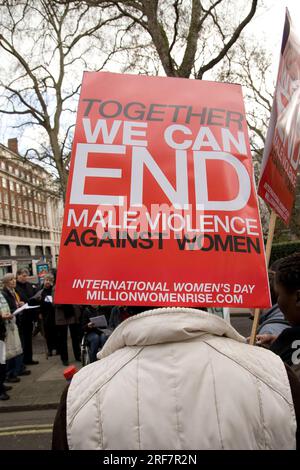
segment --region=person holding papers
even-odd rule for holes
[[[7,349],[6,354],[6,382],[19,382],[20,380],[19,376],[28,375],[31,373],[24,365],[23,353],[17,323],[18,315],[10,315],[10,318],[6,320],[7,338],[6,345]],[[16,283],[16,277],[11,273],[7,273],[2,280],[3,288],[2,293],[8,305],[11,314],[14,314],[18,308],[22,307],[24,303],[20,301],[19,297],[15,291]]]
[[[34,295],[30,301],[31,306],[36,304],[40,306],[40,318],[42,322],[42,332],[47,344],[47,355],[52,357],[54,349],[57,354],[59,349],[58,344],[58,338],[57,327],[55,321],[55,309],[53,303],[54,281],[54,276],[51,274],[45,274],[43,288],[41,289]]]
[[[89,350],[90,362],[95,362],[97,358],[97,352],[102,348],[106,341],[108,337],[103,330],[107,328],[107,323],[104,312],[100,306],[93,305],[89,305],[84,308],[82,318],[82,326],[85,333],[87,333],[87,338],[89,345]]]
[[[18,323],[19,331],[23,349],[24,357],[24,363],[27,365],[33,365],[38,364],[38,361],[33,360],[32,341],[33,323],[35,319],[36,309],[26,309],[18,316]],[[26,268],[22,268],[17,271],[16,276],[17,280],[15,289],[19,297],[21,302],[27,303],[34,295],[37,291],[36,287],[28,281],[29,272]]]

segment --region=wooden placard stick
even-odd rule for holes
[[[273,238],[275,229],[276,221],[277,216],[273,209],[271,212],[269,224],[268,236],[266,246],[266,260],[267,268],[269,265],[270,257],[271,253]],[[253,345],[255,344],[255,339],[258,325],[260,312],[260,308],[256,308],[254,314],[254,316],[252,328],[250,339],[250,344]]]

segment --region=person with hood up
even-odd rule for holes
[[[266,349],[248,345],[245,339],[228,323],[220,317],[193,308],[162,308],[143,312],[124,321],[115,329],[98,355],[99,360],[85,367],[75,374],[69,387],[64,392],[56,417],[53,430],[53,449],[117,450],[162,449],[174,450],[205,449],[295,449],[300,443],[298,434],[296,439],[297,425],[300,421],[299,401],[300,397],[299,383],[277,355]]]

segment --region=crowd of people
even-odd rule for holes
[[[0,340],[3,345],[0,356],[0,399],[7,400],[10,384],[19,381],[21,376],[30,374],[30,366],[37,364],[32,355],[32,336],[34,322],[38,321],[47,346],[48,356],[59,354],[63,364],[68,365],[67,337],[69,328],[75,360],[80,360],[80,345],[83,334],[89,339],[91,364],[75,374],[69,387],[64,391],[54,424],[53,449],[234,449],[300,449],[300,252],[273,263],[269,272],[272,307],[262,312],[255,346],[251,346],[228,322],[203,310],[183,308],[162,308],[88,305],[84,306],[54,304],[55,274],[45,275],[43,286],[36,286],[28,282],[28,273],[25,269],[3,276],[0,297]],[[108,341],[106,332],[93,323],[100,316],[105,317],[107,326],[112,332]],[[126,398],[126,405],[119,397],[120,389]],[[24,307],[22,312],[16,315],[16,310]],[[100,422],[101,432],[97,432]]]
[[[54,304],[55,278],[55,272],[44,275],[42,286],[31,283],[28,279],[29,273],[27,269],[19,269],[16,274],[8,273],[2,279],[2,289],[0,293],[0,308],[1,336],[2,346],[0,370],[0,400],[9,400],[8,391],[12,388],[11,384],[20,382],[22,376],[31,374],[30,367],[39,363],[33,357],[33,340],[34,324],[44,337],[47,350],[47,356],[50,357],[55,354],[59,354],[63,365],[69,365],[68,344],[68,329],[71,337],[72,347],[75,361],[81,361],[81,351],[80,347],[82,336],[86,335],[89,346],[89,362],[95,361],[97,352],[104,344],[110,332],[120,323],[131,315],[137,312],[136,308],[129,308],[125,306],[110,307],[106,306],[86,306]],[[107,329],[97,328],[90,319],[104,314],[107,324]],[[23,307],[20,313],[15,313]]]
[[[52,449],[78,450],[193,449],[270,449],[279,450],[300,448],[300,376],[299,372],[300,352],[300,252],[279,261],[273,272],[273,308],[263,313],[261,325],[270,328],[271,322],[267,323],[275,312],[273,319],[281,327],[270,332],[261,328],[262,333],[257,335],[256,345],[252,346],[227,322],[219,317],[197,309],[177,308],[156,309],[134,316],[121,324],[112,334],[98,355],[99,360],[77,372],[63,394],[54,424]],[[127,399],[120,401],[120,390]]]

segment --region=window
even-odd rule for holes
[[[52,252],[51,254],[51,247],[46,246],[45,251],[46,256],[51,256]]]
[[[0,245],[0,256],[10,256],[10,249],[9,245]]]
[[[28,246],[17,245],[16,250],[16,255],[19,256],[29,256],[31,255],[30,251],[30,247]]]
[[[19,209],[18,214],[19,219],[19,223],[24,223],[23,211]]]
[[[2,186],[3,188],[7,188],[7,183],[6,178],[2,177]]]
[[[19,194],[20,192],[20,184],[18,183],[16,183],[16,189]]]
[[[9,187],[11,191],[14,191],[14,185],[13,181],[9,181]]]
[[[35,249],[35,255],[38,256],[43,256],[43,247],[41,246],[36,246]]]

